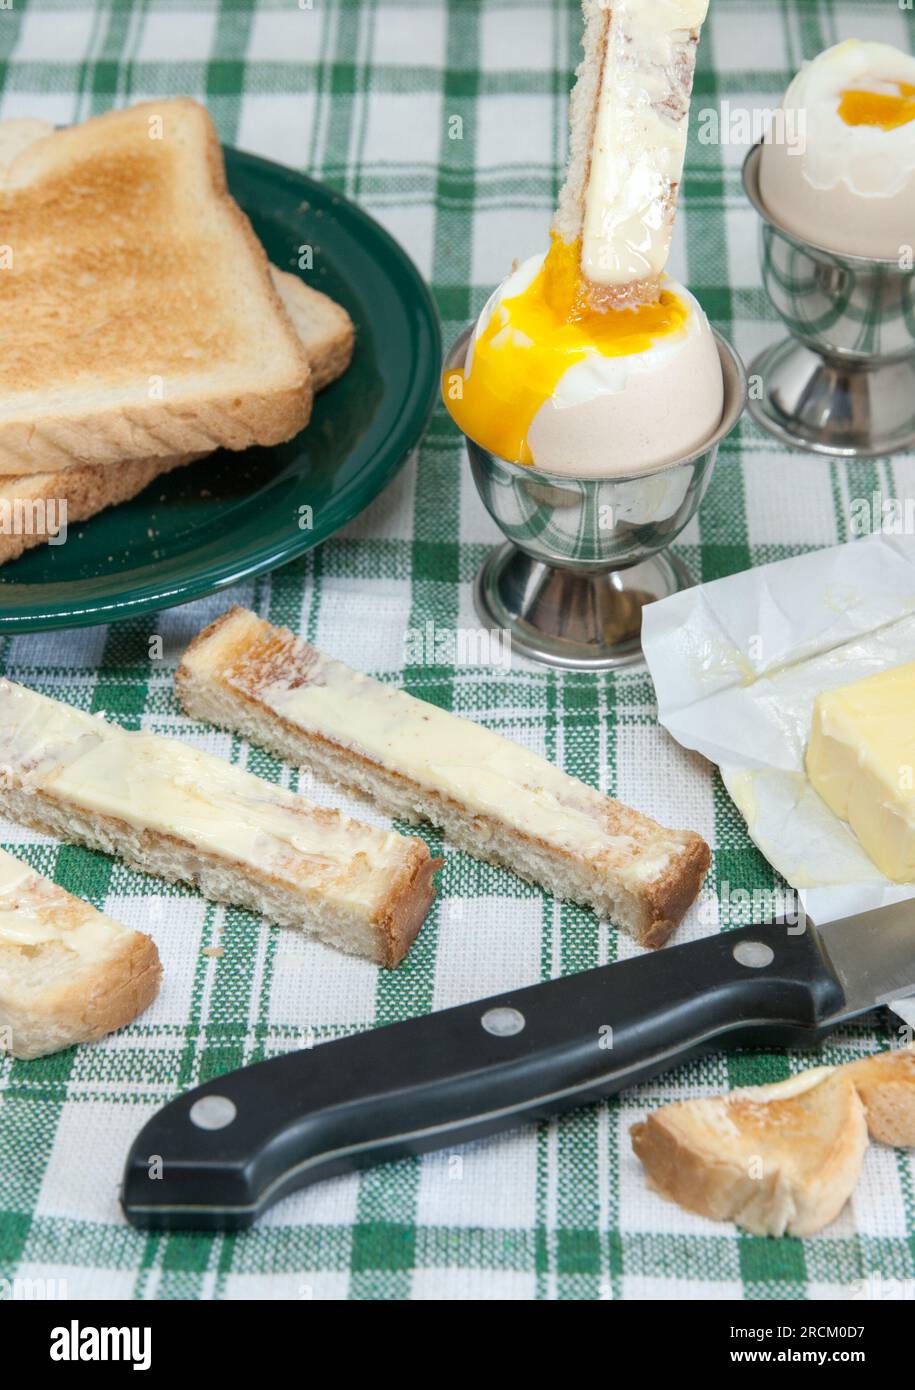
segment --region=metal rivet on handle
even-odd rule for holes
[[[516,1009],[509,1007],[497,1007],[488,1010],[482,1017],[481,1022],[484,1029],[494,1036],[503,1037],[511,1036],[521,1032],[525,1026],[526,1021],[522,1013]]]
[[[216,1094],[210,1094],[196,1101],[189,1112],[190,1121],[196,1126],[206,1130],[216,1130],[224,1128],[233,1122],[237,1114],[237,1109],[233,1101],[227,1097]]]
[[[761,941],[741,941],[734,947],[733,956],[738,963],[747,967],[759,969],[769,965],[774,960],[774,952],[771,947]]]

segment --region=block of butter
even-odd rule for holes
[[[836,815],[849,823],[867,854],[886,877],[903,882],[915,880],[915,663],[897,667],[819,695],[815,703],[812,729],[806,756],[806,770],[813,787]]]

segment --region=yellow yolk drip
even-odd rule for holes
[[[659,340],[685,328],[689,308],[674,292],[663,290],[657,303],[618,310],[594,310],[588,303],[580,272],[580,243],[565,243],[554,236],[549,253],[534,280],[522,293],[500,302],[474,346],[470,374],[450,370],[443,379],[443,395],[450,413],[462,431],[491,452],[509,461],[531,465],[533,460],[526,436],[540,405],[551,397],[565,371],[590,355],[627,356],[644,352]]]
[[[915,85],[897,81],[897,93],[868,91],[854,88],[844,90],[841,94],[838,109],[839,116],[849,126],[873,125],[887,132],[915,120]]]

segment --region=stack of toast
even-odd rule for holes
[[[59,516],[64,502],[68,524],[135,496],[156,477],[220,448],[235,450],[284,442],[308,424],[314,395],[347,370],[353,350],[354,328],[346,310],[294,274],[271,266],[247,219],[227,191],[221,147],[206,109],[189,99],[175,99],[112,112],[62,131],[34,119],[0,124],[0,488],[0,516],[26,516],[33,524],[0,528],[0,564],[52,537],[42,518]],[[289,246],[290,265],[300,248]]]

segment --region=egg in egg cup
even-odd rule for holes
[[[786,92],[782,109],[805,134],[803,150],[768,141],[751,149],[743,166],[743,188],[761,220],[760,254],[763,282],[769,299],[791,335],[765,350],[750,365],[749,411],[758,424],[786,444],[832,457],[884,456],[915,445],[915,274],[912,243],[915,238],[915,59],[887,45],[850,40],[824,52],[803,68]]]
[[[770,301],[791,335],[761,352],[748,366],[750,385],[748,410],[759,425],[787,445],[828,456],[850,458],[883,456],[915,446],[915,272],[894,259],[843,255],[793,235],[776,222],[759,195],[758,171],[760,146],[748,154],[743,170],[744,189],[761,219],[760,259],[764,286]]]
[[[716,427],[700,446],[664,465],[644,472],[602,477],[576,477],[506,460],[463,432],[474,481],[486,509],[507,540],[487,555],[475,579],[475,607],[485,628],[509,632],[513,650],[534,661],[566,669],[593,670],[619,667],[639,660],[642,606],[693,584],[687,568],[668,548],[693,517],[709,483],[721,440],[734,428],[746,400],[746,376],[739,356],[723,337],[711,329],[721,368],[724,404]],[[474,325],[469,325],[453,344],[445,360],[443,383],[461,371]]]

